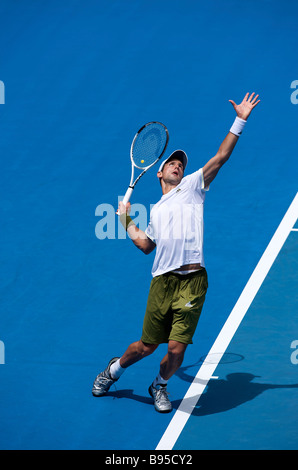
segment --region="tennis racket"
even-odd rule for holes
[[[131,177],[129,186],[122,201],[124,205],[129,201],[134,188],[141,177],[161,158],[165,151],[169,140],[169,134],[165,125],[159,122],[154,121],[146,124],[137,132],[132,142],[130,151],[131,165]],[[134,181],[135,168],[136,168],[142,171]],[[118,210],[116,214],[120,214]]]

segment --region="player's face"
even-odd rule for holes
[[[178,184],[180,183],[184,173],[183,165],[181,161],[173,159],[168,162],[164,165],[162,173],[162,177],[164,181],[165,182],[173,184]]]

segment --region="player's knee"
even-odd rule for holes
[[[168,356],[174,361],[183,361],[184,355],[186,349],[186,345],[176,342],[169,342],[168,347]]]
[[[139,342],[140,352],[143,357],[144,357],[148,356],[154,352],[158,346],[158,345],[146,343],[144,343],[141,341]]]

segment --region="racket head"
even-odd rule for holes
[[[133,165],[138,168],[144,170],[152,166],[161,158],[165,151],[168,144],[169,138],[168,130],[165,125],[157,121],[153,121],[144,125],[136,134],[132,142],[130,154]]]

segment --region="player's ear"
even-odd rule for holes
[[[159,180],[160,185],[161,185],[162,177],[162,171],[158,171],[157,174],[157,176]]]

